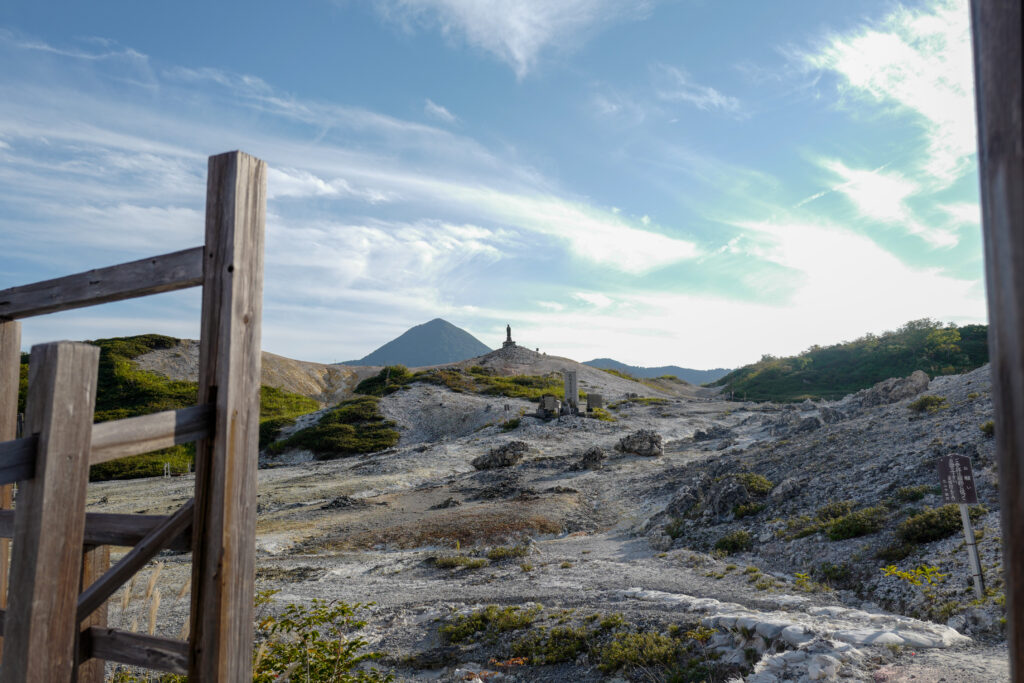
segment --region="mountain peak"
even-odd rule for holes
[[[361,359],[354,361],[346,361],[346,365],[377,366],[398,364],[415,367],[444,364],[468,359],[488,353],[491,349],[464,330],[441,318],[436,318],[424,323],[412,327],[398,337],[388,342]]]

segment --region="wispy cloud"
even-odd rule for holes
[[[434,102],[429,98],[425,100],[424,111],[431,118],[450,124],[457,122],[458,118],[445,107]]]
[[[450,38],[459,37],[470,45],[490,53],[511,66],[521,80],[536,66],[542,54],[548,51],[570,49],[580,44],[594,32],[613,22],[646,17],[654,0],[561,0],[554,2],[547,0],[385,0],[377,5],[384,15],[410,29],[417,26],[436,28]]]
[[[940,184],[947,185],[963,175],[969,168],[976,146],[969,13],[966,0],[937,0],[920,10],[899,8],[880,22],[845,33],[828,35],[820,48],[801,57],[808,66],[838,75],[840,89],[847,97],[863,99],[915,115],[927,142],[927,155],[921,168]]]
[[[688,72],[680,68],[659,63],[654,69],[657,83],[656,88],[657,97],[662,101],[675,102],[687,102],[704,111],[718,111],[736,115],[741,113],[741,102],[736,98],[724,94],[712,87],[696,83]]]

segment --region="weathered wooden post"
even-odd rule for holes
[[[0,321],[0,442],[15,439],[17,434],[19,381],[20,377],[20,363],[21,323],[16,321]],[[10,568],[10,539],[0,539],[0,609],[6,609],[7,604],[9,566]],[[0,485],[0,509],[11,509],[13,504],[13,484]],[[3,650],[3,641],[0,637],[0,656]]]
[[[197,443],[192,592],[190,680],[223,683],[251,681],[255,551],[256,495],[260,378],[260,338],[266,182],[266,163],[240,152],[230,152],[209,158],[199,380],[199,400],[215,406],[214,437]]]
[[[38,436],[34,477],[21,483],[15,517],[13,544],[17,551],[12,558],[9,605],[4,623],[18,626],[7,630],[4,658],[0,664],[0,680],[10,683],[71,680],[79,631],[76,617],[85,522],[85,504],[99,353],[95,346],[64,341],[32,347],[25,431]]]
[[[1024,35],[1022,31],[1022,6],[1019,0],[971,0],[978,130],[978,152],[989,319],[989,337],[1001,516],[1011,677],[1017,683],[1024,681],[1024,66]]]

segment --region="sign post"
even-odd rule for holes
[[[977,504],[977,495],[970,457],[961,455],[950,455],[938,459],[938,470],[942,490],[943,502],[947,504],[958,504],[960,510],[976,598],[984,599],[984,587],[982,571],[976,545],[975,536],[968,510],[968,504]]]

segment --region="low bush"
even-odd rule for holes
[[[612,417],[608,411],[603,408],[595,408],[588,412],[591,417],[600,421],[611,422],[618,421],[613,417]]]
[[[361,381],[355,388],[354,393],[377,396],[383,396],[398,390],[404,384],[412,378],[412,373],[403,365],[393,365],[384,367],[376,376]]]
[[[456,556],[443,556],[435,559],[435,566],[448,569],[455,568],[478,569],[488,565],[488,560],[483,558],[472,558],[461,554]]]
[[[986,437],[991,438],[994,436],[994,421],[990,420],[981,424],[979,428]]]
[[[928,485],[917,485],[919,486],[903,487],[899,488],[895,493],[896,500],[903,502],[914,502],[919,501],[935,488]]]
[[[674,664],[686,650],[681,640],[650,631],[629,633],[617,633],[612,641],[598,651],[599,662],[598,667],[603,673],[610,673],[625,668],[640,668],[648,671],[654,668],[666,669]]]
[[[752,539],[750,534],[745,530],[740,529],[729,533],[718,539],[714,545],[714,549],[729,553],[738,552],[749,549],[752,544]]]
[[[518,639],[512,643],[512,653],[516,656],[527,657],[532,665],[554,664],[569,661],[574,661],[578,655],[587,650],[589,633],[585,627],[559,626],[548,630],[542,627],[537,629]]]
[[[909,517],[898,526],[896,533],[899,538],[908,543],[925,543],[948,537],[962,530],[962,522],[958,505],[950,504],[937,508],[927,508],[923,511]],[[987,511],[983,506],[972,506],[969,511],[971,519],[975,521]]]
[[[877,532],[881,529],[886,519],[887,511],[883,506],[876,506],[855,511],[834,520],[829,527],[827,532],[829,539],[835,541],[858,537]]]
[[[515,546],[500,546],[492,548],[486,554],[487,559],[494,561],[499,561],[508,559],[526,557],[529,553],[529,548],[525,545],[519,545]]]
[[[915,412],[922,413],[926,412],[930,414],[934,413],[947,406],[947,398],[933,395],[924,395],[909,404],[908,408]]]
[[[768,479],[762,475],[751,473],[741,473],[735,476],[750,494],[760,496],[767,495],[774,488],[774,484]]]
[[[489,605],[483,609],[466,615],[457,615],[451,619],[449,623],[440,628],[440,633],[450,643],[461,643],[478,639],[478,634],[491,638],[500,633],[527,628],[531,626],[542,608],[538,605],[527,609],[511,606],[500,608],[496,605]]]
[[[665,528],[665,533],[674,540],[680,538],[685,532],[686,524],[686,520],[679,518],[675,518],[668,523]]]
[[[740,519],[746,517],[755,515],[764,510],[766,506],[764,503],[756,503],[752,502],[738,505],[733,508],[733,513],[736,519]]]
[[[844,500],[842,501],[833,501],[823,506],[816,511],[816,518],[823,521],[829,521],[837,519],[849,514],[854,509],[854,502],[850,500]]]

